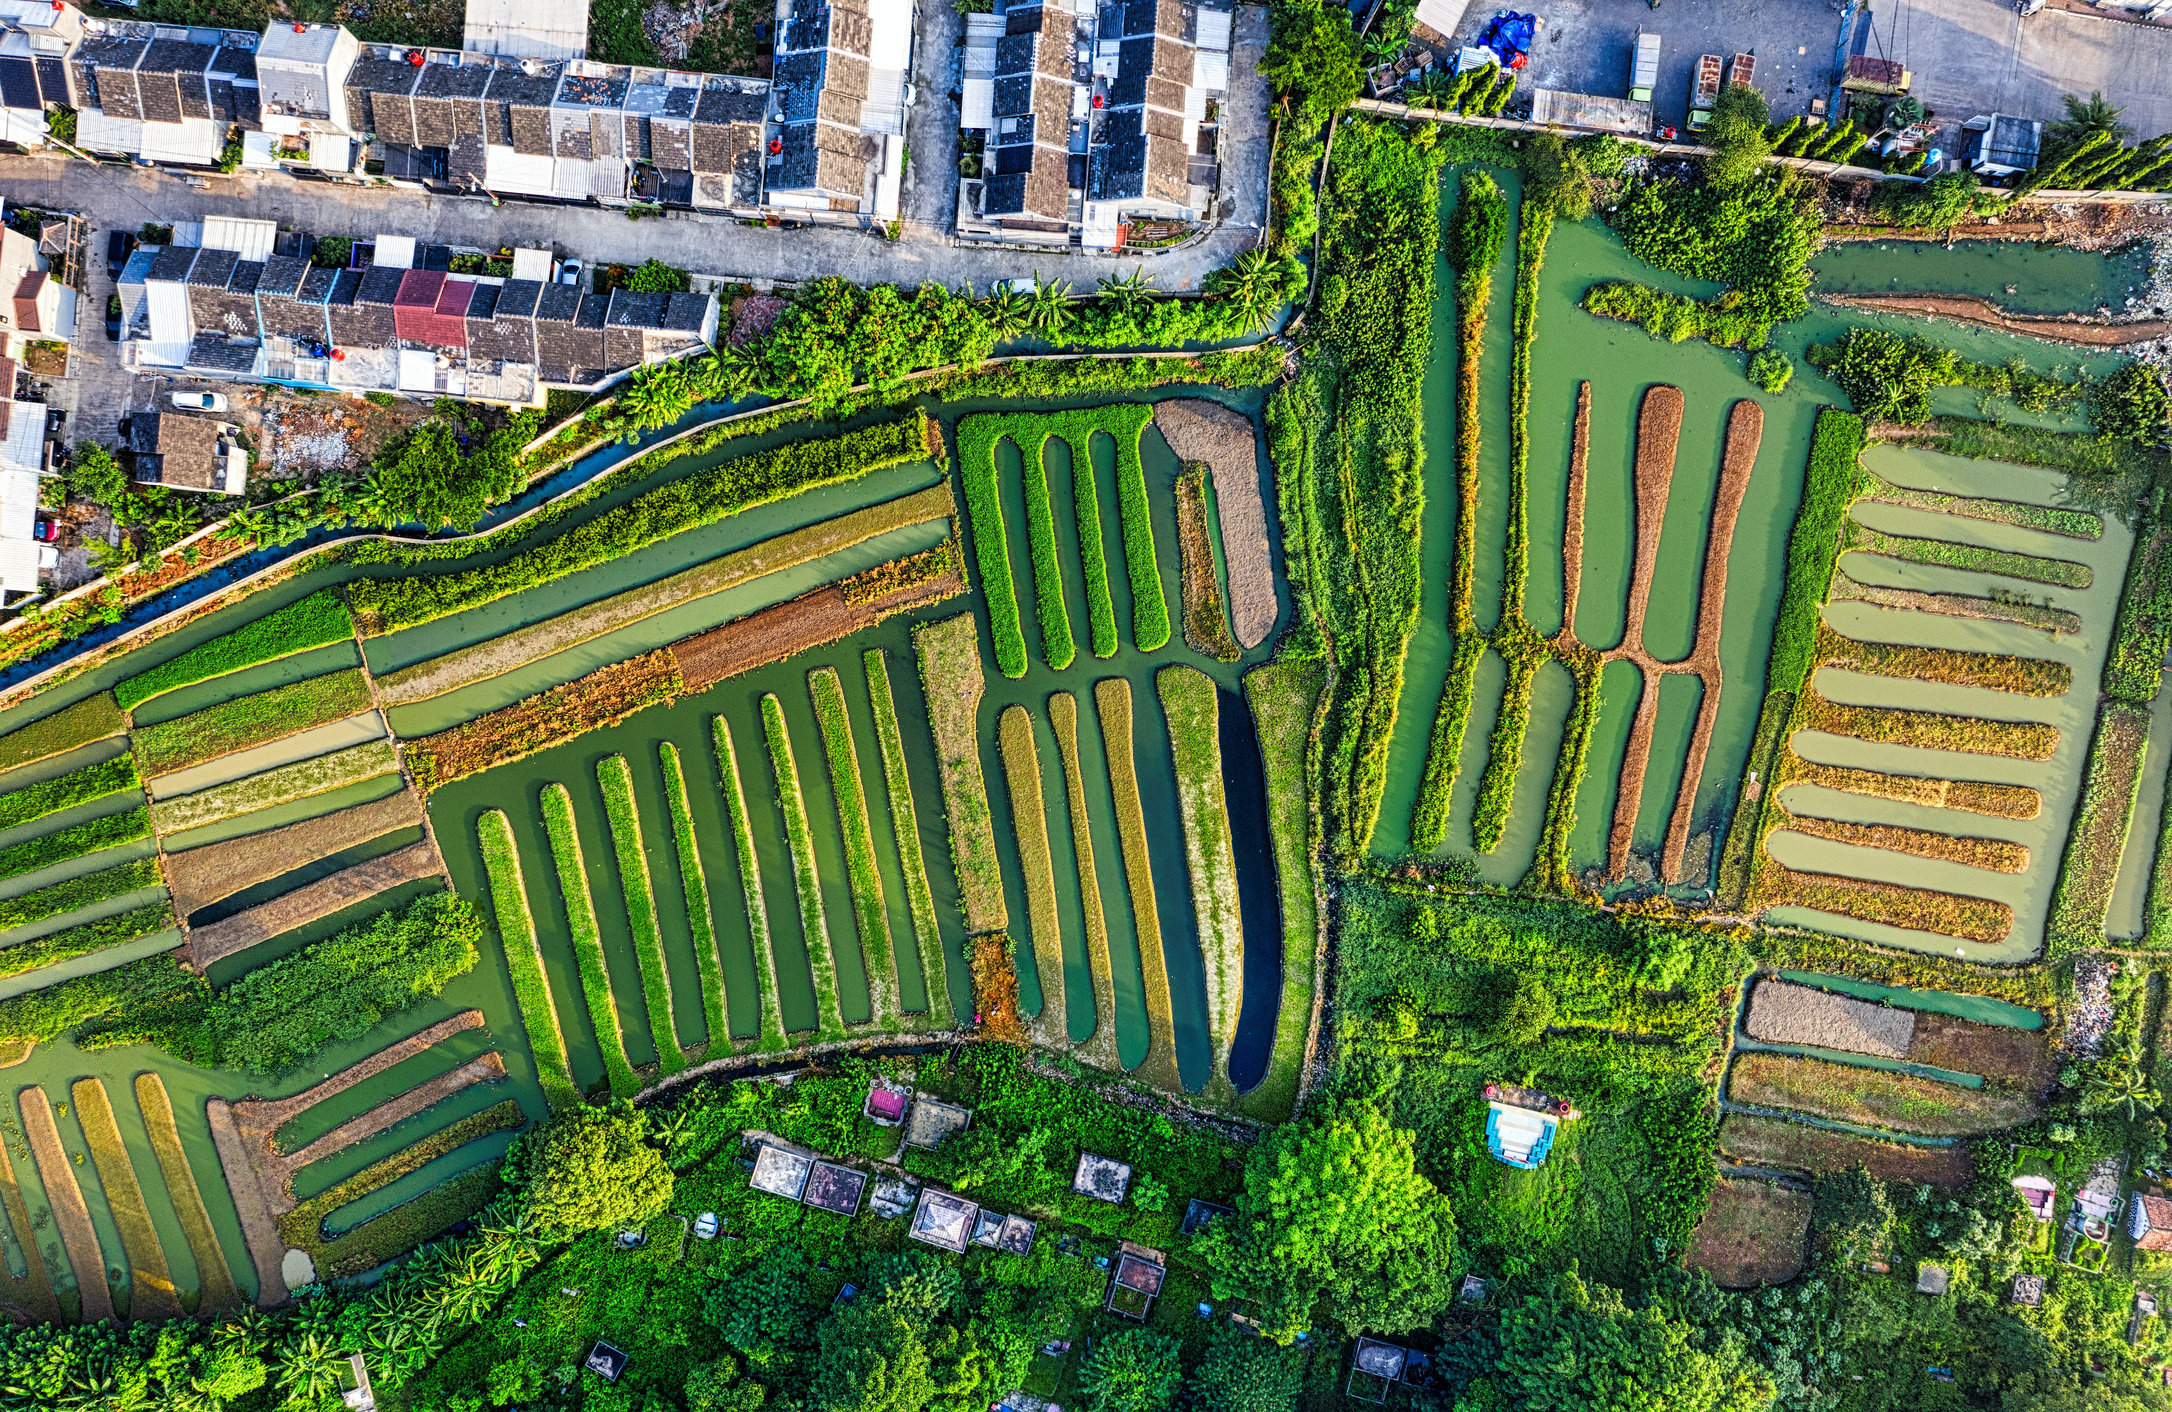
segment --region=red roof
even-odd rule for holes
[[[461,351],[466,349],[465,312],[474,287],[470,281],[450,282],[443,271],[409,270],[403,274],[394,302],[396,335],[403,340]]]

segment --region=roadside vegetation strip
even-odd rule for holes
[[[1737,1057],[1729,1082],[1729,1097],[1734,1102],[1803,1112],[1838,1121],[1928,1136],[1967,1136],[2009,1128],[2033,1119],[2040,1110],[2026,1096],[1988,1088],[1975,1089],[1903,1072],[1855,1066],[1804,1056],[1748,1052]]]
[[[1113,1071],[1119,1067],[1112,962],[1107,920],[1101,892],[1079,744],[1077,700],[1070,692],[1055,692],[1048,699],[1048,712],[1064,775],[1075,864],[1080,881],[1081,905],[1085,928],[1085,954],[1090,974],[1094,1007],[1093,1028],[1089,1036],[1078,1044],[1077,1051],[1088,1063]]]
[[[2052,558],[1930,538],[1909,537],[1875,530],[1851,520],[1843,544],[1842,553],[1860,552],[1909,563],[1954,569],[2079,590],[2089,588],[2093,580],[2093,571],[2087,565]]]
[[[1188,645],[1201,655],[1224,661],[1237,661],[1243,653],[1231,633],[1214,561],[1213,538],[1206,501],[1206,468],[1195,462],[1181,473],[1174,484],[1181,567],[1183,637]]]
[[[1314,729],[1329,670],[1324,660],[1285,659],[1248,671],[1243,684],[1258,731],[1266,783],[1267,816],[1280,905],[1282,961],[1282,985],[1273,1046],[1264,1078],[1240,1100],[1244,1111],[1256,1118],[1283,1122],[1292,1112],[1300,1091],[1312,1021],[1322,942],[1313,856],[1319,824],[1310,787],[1316,748]]]
[[[525,757],[595,730],[615,725],[644,708],[676,698],[686,690],[673,651],[664,649],[633,657],[447,730],[409,742],[405,762],[418,790],[426,793],[446,784]]]
[[[1834,572],[1831,587],[1831,601],[1863,601],[1881,608],[1955,618],[2010,622],[2053,634],[2080,633],[2083,622],[2077,613],[2033,603],[1869,584],[1856,580],[1843,571]]]
[[[1776,833],[1789,832],[1825,840],[1964,865],[2002,874],[2020,874],[2028,869],[2031,851],[2021,844],[1995,839],[1956,835],[1895,825],[1854,823],[1793,814]]]
[[[828,930],[809,822],[793,750],[781,703],[774,693],[765,693],[761,699],[763,727],[780,807],[783,814],[801,924],[817,1010],[817,1037],[821,1040],[841,1039],[845,1034],[834,953]]]
[[[35,1159],[37,1171],[75,1278],[79,1300],[79,1321],[86,1324],[108,1321],[116,1317],[106,1273],[107,1264],[81,1190],[55,1124],[51,1106],[42,1087],[32,1085],[21,1090],[18,1099],[23,1127]]]
[[[66,810],[141,787],[134,758],[125,754],[0,795],[0,829],[14,829]]]
[[[0,1204],[4,1206],[9,1225],[26,1264],[26,1274],[18,1279],[0,1261],[0,1290],[11,1304],[31,1321],[58,1324],[65,1318],[53,1289],[38,1237],[16,1174],[14,1161],[5,1144],[0,1142]]]
[[[2072,687],[2072,670],[2067,664],[2031,658],[1939,648],[1853,641],[1822,625],[1818,633],[1816,659],[1821,667],[1861,673],[1975,687],[2037,697],[2064,696]]]
[[[2105,945],[2108,918],[2120,866],[2127,847],[2152,723],[2149,710],[2108,701],[2101,709],[2089,755],[2083,791],[2074,814],[2051,908],[2046,937],[2046,956],[2057,960],[2077,950]]]
[[[525,879],[510,821],[503,809],[489,809],[478,818],[477,830],[494,919],[546,1102],[555,1109],[580,1103],[582,1095],[573,1075],[525,885]]]
[[[143,859],[95,872],[0,901],[0,931],[27,925],[115,898],[163,885],[158,865],[155,859]]]
[[[156,696],[232,672],[352,638],[355,626],[346,606],[332,589],[319,591],[210,640],[158,666],[120,682],[113,693],[122,710],[131,710]]]
[[[105,816],[0,850],[0,880],[10,879],[59,863],[146,838],[152,833],[150,809],[140,806],[132,810]]]
[[[726,986],[694,821],[678,750],[672,742],[663,741],[658,748],[667,807],[671,817],[673,847],[699,977],[707,1043],[706,1058],[723,1057],[731,1048]]]
[[[1170,665],[1157,672],[1156,685],[1170,738],[1191,895],[1204,971],[1207,1019],[1214,1057],[1209,1086],[1233,1095],[1227,1069],[1243,998],[1245,945],[1219,738],[1219,692],[1214,680],[1190,666]]]
[[[1813,690],[1804,697],[1797,728],[1886,744],[1934,750],[1983,754],[2030,761],[2050,760],[2060,735],[2056,727],[2045,723],[2004,721],[1887,707],[1865,707],[1832,702]]]
[[[1750,907],[1758,915],[1780,907],[1800,907],[1878,924],[1991,945],[2004,940],[2013,926],[2012,907],[2002,902],[1849,877],[1791,870],[1768,857],[1751,892]]]
[[[668,1075],[682,1071],[689,1063],[676,1037],[669,972],[630,768],[623,756],[614,754],[597,763],[596,773],[606,812],[623,899],[625,903],[649,1029],[659,1055],[660,1074]]]
[[[428,699],[500,675],[678,607],[821,558],[886,533],[952,515],[953,504],[947,483],[786,533],[658,580],[466,648],[377,677],[377,687],[387,705],[400,705]]]
[[[923,1021],[928,1028],[947,1029],[955,1023],[947,986],[947,971],[938,920],[920,840],[917,810],[885,655],[880,648],[867,648],[862,658],[881,757],[894,841],[897,849],[927,1001]]]
[[[149,1072],[138,1075],[134,1083],[138,1105],[164,1182],[198,1272],[197,1317],[208,1317],[239,1310],[243,1303],[207,1209],[180,1136],[172,1105],[159,1073]]]
[[[1032,949],[1041,997],[1040,1009],[1030,1022],[1034,1042],[1060,1051],[1069,1045],[1063,946],[1050,841],[1037,752],[1030,716],[1022,705],[1006,706],[998,722],[998,744],[1009,792],[1014,836],[1018,848],[1027,904],[1028,943]]]
[[[850,481],[887,466],[936,457],[941,453],[940,430],[931,420],[916,414],[827,438],[803,440],[733,458],[647,492],[494,565],[440,575],[421,573],[357,581],[346,589],[364,636],[378,636],[444,617],[621,557],[680,533],[712,524],[728,516],[806,490]]]
[[[808,680],[834,803],[838,812],[849,888],[873,1023],[886,1026],[899,1014],[897,965],[889,932],[884,889],[876,857],[865,787],[840,678],[834,667],[825,666],[809,671]]]
[[[128,722],[110,693],[101,692],[0,736],[0,771],[10,770],[57,756],[97,741],[125,733]]]
[[[1722,1154],[1747,1163],[1837,1175],[1862,1166],[1877,1180],[1928,1184],[1950,1190],[1966,1186],[1976,1174],[1968,1145],[1933,1146],[1879,1141],[1859,1135],[1776,1118],[1729,1112],[1722,1118],[1717,1141]]]
[[[1148,1050],[1135,1072],[1142,1080],[1173,1093],[1182,1087],[1174,1044],[1173,1008],[1134,755],[1133,703],[1128,679],[1118,677],[1098,681],[1094,688],[1124,870],[1141,963],[1144,1001],[1148,1025]]]
[[[2103,520],[2097,514],[2022,501],[1971,497],[1896,485],[1866,468],[1863,472],[1859,499],[2046,532],[2071,539],[2098,540],[2103,534]]]
[[[375,740],[193,793],[158,801],[152,810],[161,835],[172,834],[332,791],[397,772],[400,764],[390,740]]]
[[[1070,449],[1074,516],[1088,611],[1092,656],[1105,659],[1119,651],[1119,636],[1109,584],[1104,531],[1101,517],[1097,474],[1092,466],[1090,435],[1079,442],[1066,442]]]
[[[177,912],[184,917],[235,893],[271,880],[304,865],[390,833],[424,826],[425,813],[414,792],[404,789],[382,798],[290,825],[164,855],[165,871]]]
[[[977,717],[984,687],[975,615],[967,612],[937,622],[914,625],[913,637],[942,788],[950,848],[967,932],[1000,931],[1008,925],[1003,885],[980,756]]]
[[[135,731],[131,740],[147,776],[167,774],[370,710],[373,704],[361,669],[349,669],[282,685]]]
[[[759,998],[759,1025],[755,1048],[764,1051],[781,1050],[787,1042],[782,1020],[776,959],[759,871],[759,861],[739,768],[735,744],[727,720],[721,715],[712,718],[712,734],[719,762],[720,784],[731,832],[748,925],[754,970]]]
[[[96,921],[82,924],[33,940],[0,949],[0,979],[26,974],[60,962],[107,950],[175,926],[171,905],[161,901]]]
[[[1916,1011],[1887,1006],[1786,981],[1767,975],[1756,980],[1744,1022],[1745,1033],[1767,1043],[1812,1046],[1898,1060],[1907,1058],[1919,1017]]]
[[[586,1005],[611,1091],[618,1097],[631,1097],[641,1086],[626,1057],[622,1030],[613,997],[612,983],[587,878],[587,870],[577,832],[571,795],[564,784],[553,781],[542,789],[541,805]]]
[[[2031,819],[2041,812],[2042,796],[2036,789],[2021,786],[1902,775],[1864,769],[1816,764],[1785,752],[1771,779],[1773,792],[1795,785],[1811,785],[1862,796],[1950,809],[2008,819]],[[1768,811],[1766,825],[1777,826],[1783,819]]]
[[[110,1099],[101,1080],[91,1076],[73,1083],[70,1094],[127,1260],[130,1295],[128,1318],[135,1323],[154,1323],[182,1317],[183,1312],[162,1245],[120,1131]]]

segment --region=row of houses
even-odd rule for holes
[[[896,219],[904,162],[915,0],[786,0],[779,10],[774,81],[585,60],[585,12],[551,1],[523,21],[504,0],[471,0],[464,49],[364,44],[338,23],[273,23],[261,33],[87,17],[65,0],[0,0],[0,141],[33,148],[54,140],[50,113],[65,107],[77,115],[72,147],[90,154],[163,164],[211,166],[236,157],[243,168],[341,180],[382,180],[453,192],[623,205],[643,202],[761,219],[869,224]]]
[[[197,227],[176,227],[176,243],[134,251],[119,277],[124,365],[134,370],[262,381],[350,393],[378,391],[525,406],[540,405],[552,387],[592,389],[635,367],[693,353],[714,341],[720,312],[715,295],[586,290],[554,280],[548,251],[514,251],[509,275],[452,272],[446,251],[420,247],[411,237],[383,235],[355,246],[354,267],[323,268],[269,221],[216,216]]]
[[[45,362],[74,341],[79,301],[76,294],[88,237],[81,220],[67,214],[26,218],[24,212],[0,209],[0,600],[37,592],[39,571],[57,564],[57,552],[39,532],[41,478],[50,473],[61,428],[46,404],[31,364]]]

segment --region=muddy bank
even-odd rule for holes
[[[2125,320],[2093,315],[2036,315],[2010,311],[1980,296],[1949,294],[1825,294],[1818,296],[1823,302],[1841,307],[1945,319],[1982,328],[2094,349],[2111,349],[2172,338],[2172,319]]]

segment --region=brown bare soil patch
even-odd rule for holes
[[[1984,754],[2031,761],[2049,760],[2057,747],[2059,735],[2056,727],[2041,723],[2001,721],[1893,708],[1856,706],[1831,702],[1813,690],[1805,702],[1798,728],[1882,743],[1936,750]]]
[[[1265,641],[1277,617],[1267,515],[1260,484],[1255,431],[1251,418],[1207,399],[1185,398],[1156,403],[1155,424],[1181,460],[1203,462],[1211,471],[1228,587],[1230,617],[1236,641],[1248,649]]]
[[[538,752],[595,729],[613,725],[647,706],[673,699],[685,690],[673,649],[662,649],[620,662],[442,732],[420,738],[407,746],[406,759],[417,788],[425,793],[437,787]]]
[[[1955,809],[2002,818],[2027,819],[2036,817],[2041,809],[2041,793],[2026,787],[1900,775],[1849,767],[1829,766],[1803,760],[1790,751],[1784,758],[1774,781],[1775,789],[1794,784],[1808,784],[1869,797]]]
[[[1577,404],[1574,417],[1566,493],[1566,510],[1563,541],[1563,609],[1561,639],[1572,642],[1582,567],[1583,531],[1587,491],[1590,406],[1590,382],[1582,381],[1579,385]]]
[[[1955,593],[1925,591],[1862,583],[1837,570],[1833,575],[1830,597],[1833,601],[1858,600],[1889,609],[1968,619],[2010,622],[2056,634],[2080,632],[2082,624],[2079,614],[2035,604],[2011,603]]]
[[[1215,571],[1205,495],[1205,468],[1194,463],[1179,476],[1174,486],[1180,553],[1183,602],[1182,625],[1185,642],[1200,654],[1222,661],[1237,661],[1243,654],[1230,632]]]
[[[1915,1013],[1768,977],[1756,981],[1744,1027],[1749,1036],[1768,1043],[1805,1045],[1895,1059],[1905,1058],[1918,1022]]]
[[[937,578],[908,585],[860,603],[850,602],[839,585],[830,585],[682,641],[665,650],[675,659],[687,692],[699,691],[729,678],[846,637],[906,609],[942,600],[965,590],[954,569]]]
[[[1711,1274],[1716,1284],[1729,1289],[1745,1289],[1785,1283],[1801,1272],[1813,1200],[1810,1193],[1776,1183],[1724,1180],[1714,1185],[1705,1214],[1695,1230],[1688,1263]]]
[[[1718,1137],[1719,1149],[1727,1156],[1746,1163],[1834,1174],[1862,1165],[1875,1179],[1911,1181],[1951,1189],[1966,1185],[1973,1177],[1973,1166],[1965,1144],[1937,1147],[1882,1142],[1846,1133],[1773,1118],[1731,1112],[1723,1118]]]
[[[444,873],[444,864],[432,840],[427,838],[387,855],[367,861],[201,929],[191,930],[183,950],[183,965],[201,974],[217,961],[356,904],[406,882]]]
[[[1983,328],[2096,349],[2121,347],[2132,343],[2155,341],[2172,335],[2172,319],[2122,320],[2082,314],[2039,315],[2014,312],[1979,296],[1952,294],[1899,294],[1826,295],[1826,301],[1837,305],[1944,319]]]
[[[1890,926],[1987,944],[2003,941],[2012,927],[2012,908],[2004,903],[1943,892],[1853,878],[1791,870],[1768,856],[1752,889],[1751,910],[1758,914],[1783,906],[1802,907]]]
[[[1866,674],[1947,683],[2039,697],[2064,696],[2072,686],[2072,670],[2066,664],[2030,658],[1961,650],[1853,641],[1821,624],[1815,650],[1820,666]]]
[[[384,798],[281,828],[167,855],[164,860],[167,882],[179,914],[184,917],[223,898],[370,839],[425,822],[421,803],[412,791],[404,790]]]
[[[1927,1012],[1920,1015],[1906,1058],[1911,1062],[1957,1072],[1978,1074],[1992,1083],[2034,1094],[2041,1091],[2056,1071],[2056,1057],[2050,1051],[2044,1032],[1981,1024],[1946,1015]]]
[[[1662,384],[1647,389],[1639,414],[1635,468],[1636,545],[1623,647],[1641,656],[1644,623],[1647,613],[1685,404],[1685,396],[1679,387]]]
[[[2031,853],[2025,846],[2002,840],[1953,835],[1900,826],[1854,823],[1795,815],[1789,817],[1783,831],[1918,857],[1946,861],[2005,874],[2018,874],[2026,870]]]
[[[1022,1047],[1029,1043],[1030,1031],[1019,1002],[1017,979],[1011,943],[1006,933],[999,931],[979,934],[971,938],[969,964],[975,1008],[974,1021],[983,1036]]]

